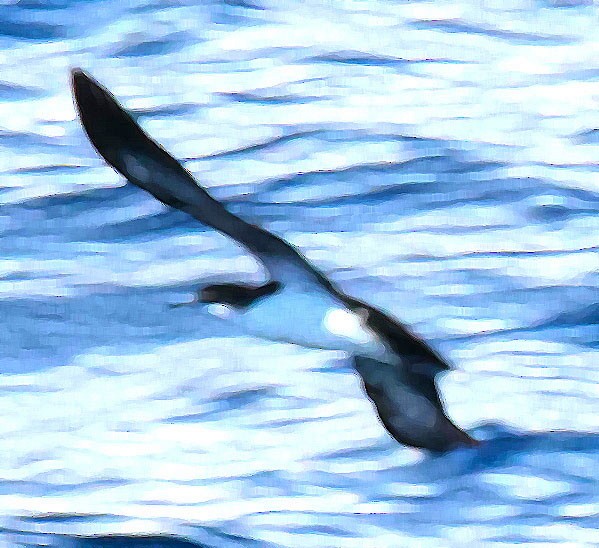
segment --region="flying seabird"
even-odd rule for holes
[[[230,318],[252,334],[271,340],[286,342],[313,348],[345,351],[349,354],[382,423],[393,438],[405,445],[441,452],[461,446],[473,446],[479,443],[449,420],[435,383],[435,376],[450,369],[447,363],[423,341],[396,320],[367,304],[344,294],[327,278],[307,261],[297,249],[279,237],[234,215],[197,183],[189,172],[163,148],[147,135],[109,91],[80,69],[74,69],[72,73],[73,91],[82,124],[94,148],[112,167],[130,182],[148,192],[163,203],[187,213],[203,223],[236,240],[261,262],[272,280],[261,286],[234,284],[215,284],[202,288],[198,293],[198,301],[212,307],[212,312]]]

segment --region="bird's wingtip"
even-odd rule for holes
[[[108,123],[110,116],[120,118],[127,116],[107,89],[106,89],[88,73],[79,67],[73,67],[71,71],[72,89],[74,101],[82,123],[92,142],[101,154],[108,141],[113,137],[108,130],[115,131],[114,127],[110,129]]]
[[[71,76],[71,80],[74,86],[81,82],[85,80],[89,80],[90,78],[88,74],[84,70],[79,67],[73,67],[70,71]]]
[[[91,76],[85,71],[81,68],[77,67],[71,68],[71,82],[76,95],[81,91],[88,89],[91,90],[96,89],[100,89],[100,84]]]

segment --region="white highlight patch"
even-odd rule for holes
[[[212,315],[220,318],[227,319],[231,317],[233,313],[232,309],[225,304],[217,303],[212,303],[207,306],[208,313]]]
[[[335,335],[347,338],[360,344],[364,344],[370,342],[372,338],[361,317],[355,313],[345,309],[335,308],[327,311],[323,320],[324,327],[331,333]]]

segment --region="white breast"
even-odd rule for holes
[[[372,338],[373,334],[367,326],[363,317],[356,313],[346,308],[329,308],[326,312],[322,322],[325,329],[334,336],[338,336],[358,344],[367,344]]]

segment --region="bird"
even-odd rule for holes
[[[250,334],[269,340],[289,343],[309,348],[343,351],[349,357],[382,424],[390,435],[400,444],[439,453],[459,448],[476,446],[480,443],[450,420],[436,383],[438,375],[451,370],[449,364],[421,338],[385,312],[346,294],[307,260],[297,248],[280,237],[233,214],[203,188],[186,168],[146,133],[109,90],[80,68],[73,68],[71,74],[73,95],[81,123],[90,141],[100,156],[129,182],[147,192],[167,206],[180,210],[238,242],[265,267],[271,280],[261,285],[226,283],[208,285],[198,290],[196,301],[209,308],[209,312],[242,326]]]

